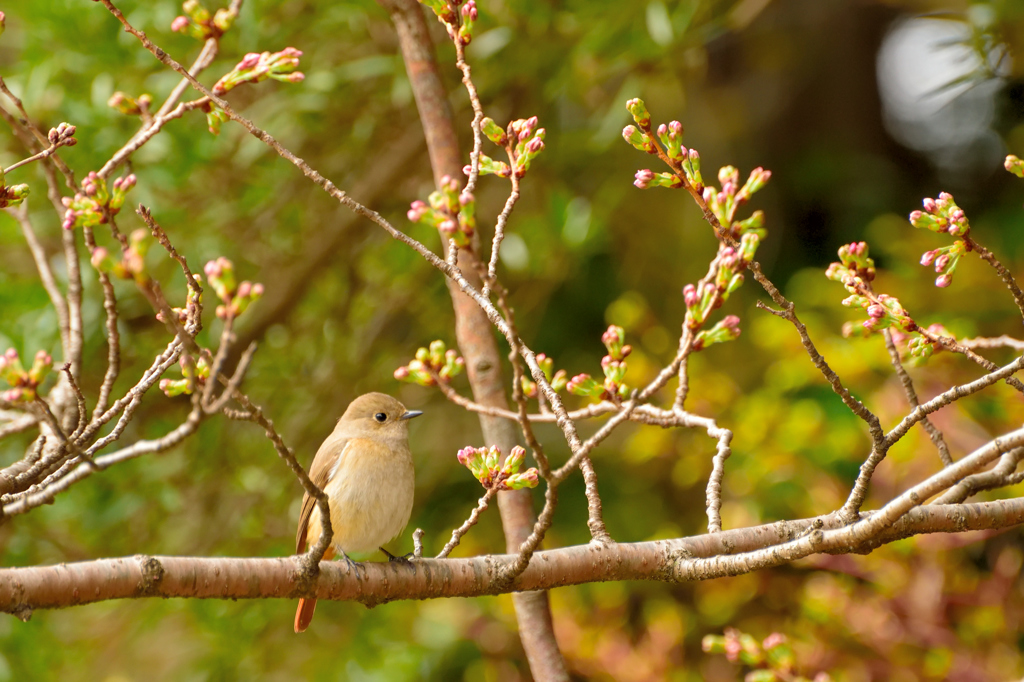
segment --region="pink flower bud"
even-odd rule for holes
[[[404,380],[409,377],[410,372],[409,368],[405,366],[401,366],[394,371],[394,378],[398,380]]]
[[[942,254],[935,259],[935,272],[941,272],[946,269],[950,261],[950,256],[947,254]]]
[[[952,281],[952,276],[948,274],[944,274],[935,279],[935,286],[942,288],[948,287]]]
[[[421,219],[428,209],[427,204],[421,200],[412,201],[411,207],[407,214],[408,219],[413,222],[417,222]]]
[[[450,219],[446,219],[438,225],[438,229],[445,234],[450,236],[456,233],[458,229],[458,225],[454,220]]]
[[[189,21],[187,17],[183,16],[177,16],[172,22],[170,27],[173,32],[183,32],[187,29],[189,25]]]
[[[606,345],[612,345],[621,344],[624,339],[624,333],[622,328],[615,325],[610,325],[602,335],[601,340]]]
[[[925,210],[930,213],[934,213],[937,209],[935,200],[931,198],[925,198],[923,201],[923,205]]]
[[[694,306],[698,301],[697,291],[695,285],[691,284],[686,284],[683,289],[684,300],[687,306],[690,307]]]
[[[235,70],[241,71],[246,70],[250,70],[254,68],[259,64],[261,55],[260,53],[247,53],[240,62],[236,65]]]
[[[923,254],[919,263],[923,266],[930,266],[935,260],[940,250],[936,249],[937,250],[928,251]]]
[[[648,188],[650,183],[654,178],[654,173],[649,169],[643,169],[637,171],[635,175],[635,180],[633,184],[640,189],[644,189]]]
[[[885,316],[886,312],[885,308],[883,306],[876,304],[872,304],[867,307],[867,314],[872,318],[879,319]]]

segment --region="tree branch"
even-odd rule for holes
[[[834,514],[679,539],[637,543],[589,544],[539,552],[524,572],[499,591],[501,569],[515,560],[514,555],[494,555],[463,559],[419,560],[409,566],[392,563],[365,563],[356,576],[352,568],[341,562],[324,563],[319,581],[314,587],[301,581],[298,558],[214,558],[137,556],[44,566],[0,569],[0,610],[27,619],[33,610],[67,607],[121,598],[161,597],[235,599],[316,597],[322,600],[357,601],[370,605],[396,600],[478,596],[517,591],[532,591],[601,581],[624,580],[690,581],[713,576],[686,570],[688,562],[713,560],[733,565],[733,575],[754,570],[729,552],[771,551],[815,528],[811,535],[837,529],[850,532]],[[880,545],[915,535],[1005,528],[1024,523],[1024,497],[976,504],[930,505],[914,509],[868,543],[837,544],[829,550],[834,553],[866,552]],[[864,523],[872,520],[882,512],[861,514]]]

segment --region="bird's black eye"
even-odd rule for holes
[[[386,421],[387,417],[386,413],[380,412],[379,412],[374,415],[375,420],[380,423],[382,423]]]

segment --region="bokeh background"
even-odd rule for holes
[[[941,322],[959,336],[1019,334],[1022,322],[993,271],[967,258],[948,290],[936,290],[919,254],[948,242],[931,233],[916,233],[904,217],[925,197],[950,190],[970,217],[974,235],[1019,273],[1024,242],[1024,185],[1000,168],[1005,153],[1024,154],[1024,3],[905,0],[700,0],[516,2],[486,0],[469,54],[486,112],[498,121],[537,115],[548,131],[547,148],[528,176],[500,258],[525,339],[571,373],[599,373],[600,333],[608,323],[622,324],[635,348],[627,380],[639,385],[671,357],[685,308],[679,290],[704,274],[716,242],[684,193],[633,188],[633,172],[655,162],[621,141],[628,97],[644,97],[656,122],[680,119],[709,179],[724,164],[772,169],[773,179],[751,206],[766,210],[769,234],[758,259],[791,299],[833,368],[890,426],[907,408],[880,339],[844,340],[838,330],[853,315],[838,304],[846,293],[822,274],[840,244],[866,238],[879,266],[878,289],[897,296],[921,323]],[[479,422],[428,389],[396,383],[391,373],[431,339],[453,342],[451,303],[440,275],[376,227],[352,217],[276,155],[235,125],[212,137],[201,113],[173,122],[132,159],[139,183],[129,200],[146,203],[194,268],[221,254],[234,261],[241,277],[264,283],[269,294],[240,321],[241,337],[262,342],[245,386],[306,464],[350,398],[369,390],[388,391],[427,415],[412,424],[418,495],[409,531],[391,548],[407,552],[412,528],[425,528],[428,551],[436,551],[474,505],[480,489],[454,458],[457,447],[480,443]],[[1023,676],[1020,532],[903,540],[865,557],[817,557],[780,569],[700,584],[607,583],[562,589],[551,594],[559,642],[577,680],[740,680],[740,670],[699,650],[701,637],[734,625],[761,638],[776,630],[791,636],[807,673],[828,670],[836,680],[1010,680]],[[0,620],[0,680],[529,680],[509,596],[382,605],[322,603],[309,633],[294,635],[292,601],[122,601]],[[232,103],[334,182],[436,249],[437,235],[404,219],[408,203],[431,192],[431,175],[411,93],[388,16],[371,1],[249,0],[205,80],[210,84],[247,52],[298,47],[307,78],[300,86],[267,82],[233,91]],[[20,566],[142,553],[219,556],[290,555],[301,489],[255,426],[211,419],[184,446],[94,475],[49,505],[0,526],[0,564]],[[840,505],[868,448],[864,428],[841,404],[804,355],[791,326],[753,307],[765,295],[749,281],[723,312],[741,316],[743,337],[694,357],[690,408],[735,431],[734,454],[726,466],[723,515],[726,528],[825,513]],[[111,156],[138,126],[105,105],[114,90],[163,98],[177,82],[100,5],[80,0],[3,2],[8,28],[0,39],[0,72],[44,128],[65,120],[78,125],[78,145],[61,153],[81,177]],[[715,444],[701,433],[626,426],[594,454],[608,527],[618,541],[642,541],[703,532],[704,489]],[[56,324],[15,221],[0,214],[0,348],[60,351]],[[1021,397],[999,386],[935,415],[957,457],[1024,419]],[[166,337],[142,296],[119,282],[126,370],[116,386],[124,391]],[[941,466],[928,439],[916,430],[894,449],[874,477],[870,508]],[[168,30],[178,4],[123,1],[127,17],[182,63],[195,57],[199,43]],[[85,388],[95,390],[105,368],[101,297],[87,269]],[[588,541],[582,481],[567,482],[547,547]],[[163,434],[187,413],[186,403],[152,392],[122,440]],[[978,374],[962,360],[941,356],[912,373],[924,398]],[[52,254],[59,242],[59,220],[47,206],[35,166],[13,172],[8,181],[32,184],[32,218]],[[440,26],[431,22],[466,144],[471,115]],[[505,547],[496,513],[489,512],[455,555],[495,552]],[[483,236],[508,192],[504,181],[485,177],[479,192]],[[155,250],[148,263],[180,305],[185,282]],[[25,156],[9,131],[0,134],[0,162],[6,166]],[[553,459],[568,453],[554,428],[540,429]],[[19,458],[27,439],[0,443],[0,464]],[[213,344],[220,324],[208,319],[206,337]]]

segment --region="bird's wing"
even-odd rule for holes
[[[322,490],[326,487],[332,470],[350,443],[350,437],[332,434],[322,444],[313,460],[309,473],[312,483]],[[307,525],[311,514],[316,504],[316,499],[307,493],[303,497],[301,510],[296,537],[296,554],[305,552]]]

